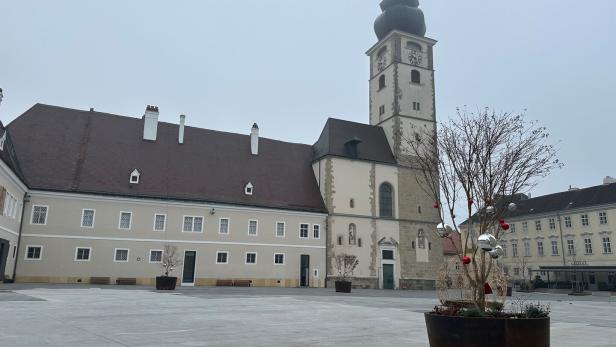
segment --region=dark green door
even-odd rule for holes
[[[383,264],[383,288],[386,289],[395,289],[394,280],[394,265],[392,264]]]

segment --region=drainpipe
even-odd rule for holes
[[[557,218],[559,225],[559,229],[561,244],[561,249],[563,261],[563,266],[566,266],[565,250],[563,233],[562,228],[562,224],[561,217],[560,213],[557,213]]]
[[[24,221],[26,203],[29,202],[27,190],[24,194],[23,202],[22,207],[18,237],[16,253],[14,261],[13,276],[13,283],[14,283],[16,279],[16,275],[17,265],[19,258],[20,247],[21,245],[22,233]]]

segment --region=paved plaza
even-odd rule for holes
[[[330,289],[234,288],[182,288],[170,293],[157,292],[145,287],[41,285],[0,285],[0,346],[427,346],[427,337],[422,313],[437,304],[434,292],[356,290],[350,295],[337,294]],[[552,313],[552,346],[616,346],[616,298],[600,297],[572,297],[565,295],[533,294],[527,299],[551,304]]]

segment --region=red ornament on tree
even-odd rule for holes
[[[499,219],[499,222],[502,226],[505,222],[505,219],[504,218],[500,218],[502,219]]]
[[[510,225],[506,223],[503,223],[501,226],[503,229],[504,230],[506,231],[510,229]]]
[[[484,293],[487,294],[493,294],[493,292],[491,286],[490,287],[489,283],[485,283],[484,286]]]
[[[471,197],[468,201],[468,204],[471,205],[475,202],[474,201]]]
[[[436,209],[440,208],[439,207],[439,204],[437,203],[436,203],[432,206]]]
[[[467,256],[464,256],[462,260],[464,265],[467,265],[471,263],[471,258]]]

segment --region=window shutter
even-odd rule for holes
[[[4,215],[4,210],[6,195],[7,191],[6,188],[0,186],[0,214],[3,215]]]

